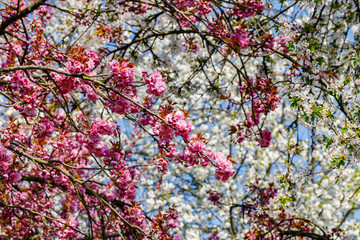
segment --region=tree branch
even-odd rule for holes
[[[37,0],[31,5],[27,7],[23,10],[11,16],[1,23],[0,28],[0,35],[2,35],[5,33],[5,29],[13,23],[18,20],[24,17],[38,8],[45,3],[46,0]]]

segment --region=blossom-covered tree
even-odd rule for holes
[[[1,96],[0,161],[0,237],[7,239],[330,239],[360,238],[356,211],[360,206],[358,197],[360,178],[358,161],[360,154],[360,50],[359,45],[360,9],[358,1],[340,1],[181,0],[9,0],[0,2],[0,92]]]

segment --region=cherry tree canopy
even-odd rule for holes
[[[360,152],[360,7],[359,0],[263,0],[1,0],[0,5],[0,218],[0,238],[11,239],[231,239],[360,239],[360,228],[358,218],[360,182],[359,162]]]

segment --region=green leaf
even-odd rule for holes
[[[326,149],[332,144],[332,141],[333,143],[332,139],[328,138],[329,137],[324,136],[324,140],[326,141],[326,147],[325,145]]]
[[[279,200],[279,201],[283,207],[287,202],[291,202],[296,201],[295,197],[294,196],[290,196],[288,197],[281,197]]]
[[[342,127],[342,132],[343,134],[347,132],[348,129],[345,127],[343,129]]]
[[[344,81],[344,85],[346,85],[350,83],[351,81],[350,77],[346,77]]]
[[[296,108],[299,104],[300,98],[298,97],[294,97],[293,99],[292,97],[292,102],[290,106],[293,108]]]
[[[325,58],[323,57],[318,57],[317,60],[319,65],[321,65],[325,62]]]
[[[337,157],[332,160],[332,164],[336,165],[337,168],[340,168],[341,166],[345,166],[345,164],[344,157]]]

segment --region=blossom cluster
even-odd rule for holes
[[[265,78],[259,78],[255,81],[251,78],[239,87],[239,92],[243,100],[247,101],[251,101],[251,111],[246,112],[246,118],[241,124],[237,124],[237,126],[231,126],[230,130],[232,134],[237,133],[237,138],[236,142],[239,143],[243,142],[245,139],[250,138],[251,133],[251,129],[255,127],[260,125],[260,120],[261,116],[267,115],[269,112],[273,111],[277,108],[281,98],[280,96],[277,96],[277,90],[276,86],[272,86],[272,80]],[[258,142],[260,146],[264,148],[269,146],[271,142],[272,138],[271,133],[269,130],[264,129],[257,132],[260,137],[253,138]],[[233,100],[229,99],[231,105],[240,104]]]

